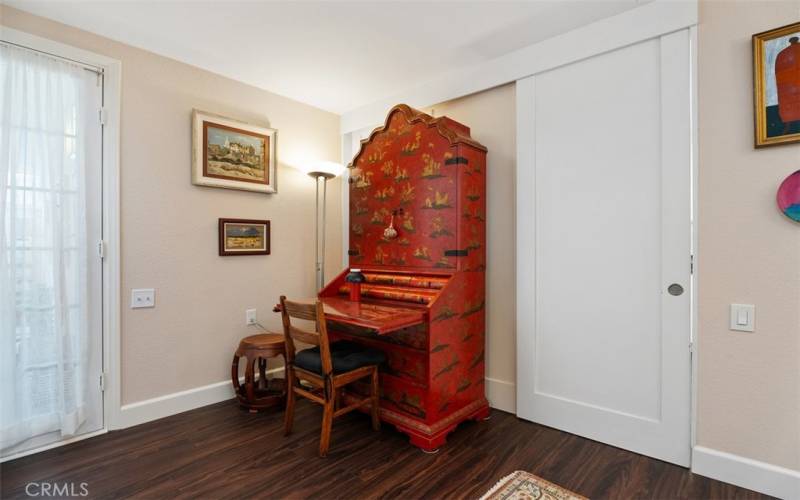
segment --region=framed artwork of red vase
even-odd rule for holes
[[[800,22],[756,34],[752,36],[754,66],[755,147],[761,147],[796,142],[800,142]]]

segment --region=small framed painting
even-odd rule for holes
[[[277,193],[275,147],[276,133],[274,129],[258,126],[214,115],[198,110],[193,110],[193,127],[192,183],[198,185],[270,193]]]
[[[236,219],[220,218],[218,223],[219,243],[219,256],[243,255],[270,255],[270,221],[266,220]]]
[[[800,141],[800,23],[795,23],[790,25],[753,35],[755,126],[755,147],[761,147]]]

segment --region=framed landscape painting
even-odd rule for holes
[[[276,193],[276,166],[275,149],[276,131],[269,128],[253,125],[214,115],[198,110],[193,110],[193,137],[192,182],[197,185],[271,193]]]
[[[270,255],[270,221],[266,220],[236,219],[220,218],[218,223],[219,243],[219,256],[243,255]]]
[[[795,23],[790,25],[753,35],[755,124],[755,147],[761,147],[800,141],[800,23]]]

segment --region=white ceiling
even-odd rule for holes
[[[7,5],[114,39],[340,114],[426,82],[445,73],[491,59],[530,44],[638,6],[644,0],[576,0],[509,2],[484,1],[480,2],[350,2],[168,1],[66,1],[4,0]]]

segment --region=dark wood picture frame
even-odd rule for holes
[[[246,219],[226,218],[218,218],[218,251],[220,256],[259,255],[269,255],[270,251],[271,229],[269,220]],[[250,226],[259,226],[263,227],[263,245],[256,249],[243,248],[241,249],[232,249],[227,246],[228,230],[227,225]],[[239,236],[242,238],[247,238],[252,236]]]

